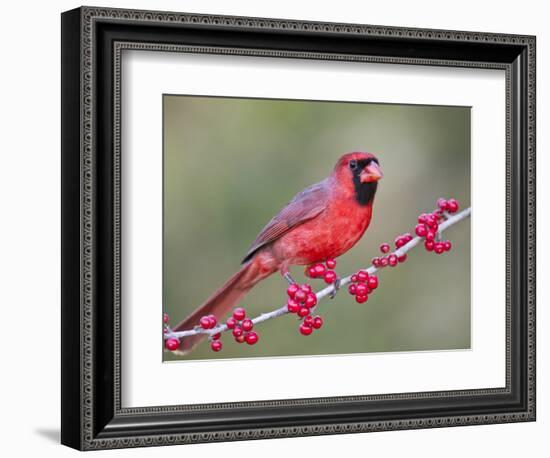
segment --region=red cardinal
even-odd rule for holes
[[[318,183],[308,187],[299,193],[268,223],[255,239],[242,262],[242,268],[226,281],[224,285],[213,294],[199,307],[175,327],[174,331],[191,329],[198,324],[202,316],[212,314],[219,320],[225,315],[260,281],[279,270],[288,281],[292,282],[289,272],[290,265],[309,265],[342,255],[357,243],[369,225],[371,219],[373,202],[377,187],[377,183],[382,177],[378,160],[373,154],[362,152],[352,152],[344,155],[339,159],[329,177]],[[187,353],[206,335],[202,334],[184,338],[180,344],[179,353]]]

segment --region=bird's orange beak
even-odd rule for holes
[[[379,166],[376,162],[372,161],[368,166],[364,168],[360,175],[360,181],[363,183],[376,182],[382,178],[383,176],[382,172]]]

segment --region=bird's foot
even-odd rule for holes
[[[334,281],[333,285],[333,289],[329,296],[330,299],[334,299],[334,298],[340,288],[341,280],[339,277]]]
[[[284,277],[290,285],[294,284],[296,283],[292,277],[289,272],[287,272],[283,275]]]

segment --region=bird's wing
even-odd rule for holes
[[[309,186],[299,193],[274,217],[269,222],[263,229],[252,244],[243,260],[243,263],[248,261],[255,253],[258,249],[276,240],[293,228],[319,215],[326,207],[328,199],[328,193],[325,181]]]

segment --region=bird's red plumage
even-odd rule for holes
[[[257,283],[278,270],[285,274],[291,265],[307,265],[337,257],[351,249],[360,239],[368,227],[372,216],[372,199],[365,204],[358,203],[356,184],[353,180],[353,172],[349,166],[352,161],[368,164],[371,160],[378,161],[371,153],[356,152],[343,155],[337,163],[331,175],[324,180],[303,190],[294,197],[263,229],[252,244],[243,262],[243,267],[201,306],[173,329],[177,331],[192,328],[204,314],[213,314],[219,319],[229,312],[234,305]],[[202,337],[198,335],[181,344],[182,351],[189,351]],[[374,178],[377,182],[381,174]]]
[[[329,197],[329,187],[324,180],[305,189],[294,197],[276,216],[272,218],[259,234],[251,246],[245,259],[249,258],[259,249],[272,243],[289,233],[295,227],[301,225],[309,220],[316,219],[327,208]]]

